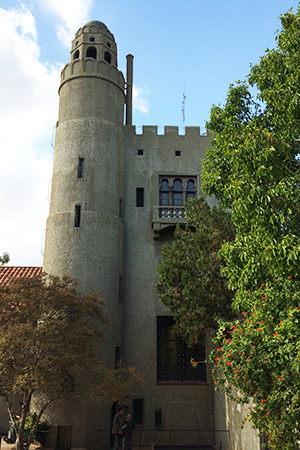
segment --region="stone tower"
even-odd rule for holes
[[[112,334],[106,346],[106,362],[110,365],[114,364],[115,348],[120,345],[122,338],[122,319],[119,304],[119,285],[122,281],[124,268],[123,244],[124,222],[121,217],[124,192],[124,133],[123,128],[125,95],[124,90],[125,84],[123,74],[117,69],[117,49],[114,37],[103,23],[96,21],[91,21],[78,31],[72,43],[71,60],[62,71],[59,92],[59,118],[57,122],[50,213],[48,217],[43,270],[48,273],[61,276],[68,275],[78,280],[83,291],[100,291],[102,296],[106,300],[106,311],[112,322]]]
[[[62,70],[59,91],[59,116],[56,128],[56,133],[50,211],[47,223],[43,270],[47,273],[59,276],[67,275],[77,280],[83,293],[99,291],[106,304],[106,313],[111,322],[105,333],[105,342],[101,352],[103,360],[109,368],[113,368],[122,343],[123,325],[122,305],[119,300],[124,274],[124,222],[123,218],[124,178],[124,121],[125,83],[123,75],[117,68],[117,48],[114,37],[102,22],[92,21],[79,29],[72,43],[71,60]],[[97,440],[97,428],[110,429],[111,405],[104,405],[99,408],[84,402],[75,405],[70,402],[65,402],[50,412],[49,421],[58,427],[58,437],[53,439],[53,446],[57,445],[56,439],[60,441],[59,446],[93,446]],[[95,426],[95,417],[99,418]]]

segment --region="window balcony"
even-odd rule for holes
[[[177,223],[186,224],[186,217],[185,208],[182,206],[154,206],[152,213],[152,226],[154,234],[154,238],[159,239],[162,230],[169,228],[174,229]]]

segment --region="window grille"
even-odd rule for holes
[[[205,344],[198,344],[191,348],[187,346],[180,336],[174,333],[174,319],[170,316],[161,316],[157,318],[157,381],[166,382],[206,382],[206,376],[205,349]],[[198,363],[196,368],[191,365],[191,358],[194,358]]]

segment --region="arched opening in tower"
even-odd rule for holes
[[[97,57],[97,51],[95,47],[92,46],[87,49],[86,57],[90,57],[96,59]]]
[[[77,50],[74,54],[73,60],[80,58],[79,57],[79,50]]]
[[[104,55],[104,60],[108,63],[110,64],[111,62],[111,56],[110,52],[106,51]]]

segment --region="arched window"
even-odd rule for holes
[[[189,198],[194,199],[195,197],[195,185],[193,180],[189,180],[187,184],[186,199],[188,200]]]
[[[169,191],[168,180],[164,179],[163,181],[162,179],[160,190],[160,205],[164,206],[168,206],[169,202]]]
[[[110,52],[106,51],[104,54],[104,59],[106,62],[110,64],[111,62],[111,56]]]
[[[182,206],[183,204],[182,187],[182,183],[180,179],[176,179],[174,182],[173,193],[173,205],[176,206]]]
[[[95,47],[92,46],[88,48],[86,54],[87,57],[90,57],[96,59],[97,57],[97,51]]]
[[[79,57],[79,50],[78,50],[74,53],[73,60],[80,58]]]
[[[159,175],[159,205],[165,207],[160,209],[161,215],[164,208],[164,216],[167,217],[169,212],[173,215],[173,211],[172,207],[174,207],[175,215],[178,217],[182,217],[182,208],[185,202],[190,198],[195,198],[197,191],[197,176],[179,176],[177,175],[173,176],[163,175]],[[172,210],[171,212],[170,207]]]

